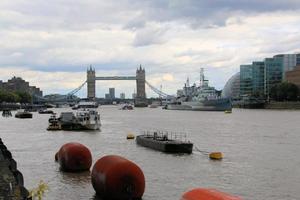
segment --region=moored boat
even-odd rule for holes
[[[74,114],[73,112],[63,112],[61,113],[59,119],[58,117],[59,124],[62,130],[99,130],[101,125],[100,118],[100,114],[95,110],[83,109],[85,110],[80,110]]]
[[[184,136],[181,134],[179,135],[175,133],[176,134],[171,134],[171,137],[169,133],[155,132],[150,132],[148,131],[143,134],[136,137],[136,143],[139,145],[150,148],[156,150],[169,153],[188,153],[188,154],[192,153],[193,148],[193,144],[189,141],[180,139],[177,139]]]
[[[15,114],[15,118],[32,118],[32,113],[31,113],[27,111],[19,111]]]
[[[124,110],[133,110],[133,106],[129,104],[126,104],[124,105],[119,109]]]
[[[178,90],[176,97],[166,104],[163,108],[171,110],[183,110],[206,111],[232,111],[232,106],[230,98],[224,98],[217,95],[216,89],[208,85],[208,80],[205,80],[203,69],[201,69],[200,78],[200,85],[198,86],[195,85],[190,86],[188,79],[182,90]]]
[[[39,110],[39,114],[52,114],[55,113],[51,110]]]

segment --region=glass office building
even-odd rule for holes
[[[284,72],[283,57],[275,57],[271,58],[266,58],[264,62],[265,62],[265,92],[267,98],[269,95],[269,93],[272,87],[282,82],[284,76]]]
[[[252,71],[252,65],[241,65],[240,68],[240,96],[251,96],[252,94],[252,84],[253,80]]]
[[[263,62],[254,62],[250,65],[241,65],[240,68],[240,96],[245,96],[264,97],[265,93],[265,85],[264,87],[265,81],[264,82],[265,76],[265,63]]]

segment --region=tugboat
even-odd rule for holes
[[[166,132],[155,132],[157,131],[151,132],[148,131],[143,134],[136,137],[136,143],[139,145],[150,148],[156,150],[169,153],[186,153],[190,154],[192,153],[193,145],[194,144],[189,141],[184,140],[180,139],[176,139],[179,138],[185,137],[185,135],[174,133],[170,134]]]
[[[32,118],[32,113],[29,112],[25,110],[26,111],[19,111],[15,114],[15,118]]]

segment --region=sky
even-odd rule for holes
[[[86,69],[90,64],[95,68],[97,76],[135,75],[136,70],[140,64],[145,68],[147,81],[159,89],[162,84],[162,89],[165,93],[173,94],[182,87],[188,76],[191,83],[199,81],[199,74],[200,68],[204,68],[206,77],[210,80],[210,84],[218,89],[222,89],[228,79],[238,71],[241,64],[245,64],[281,53],[295,53],[300,52],[300,0],[272,0],[268,1],[254,0],[112,0],[53,0],[49,1],[41,0],[0,0],[0,80],[6,81],[13,76],[18,76],[41,88],[45,94],[56,93],[64,94],[81,85],[86,79]],[[110,87],[115,87],[117,95],[121,92],[125,92],[127,97],[131,96],[136,87],[134,81],[97,81],[97,97],[103,97]],[[78,92],[78,96],[86,96],[86,86]],[[146,91],[148,97],[157,97],[148,87]]]

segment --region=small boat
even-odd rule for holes
[[[31,113],[27,111],[19,111],[15,114],[15,118],[32,118],[32,113]]]
[[[158,106],[159,105],[152,104],[147,107],[152,108],[157,108]]]
[[[121,109],[122,110],[133,110],[133,106],[129,104],[126,104],[122,106]]]
[[[99,104],[95,101],[80,101],[80,102],[72,107],[72,110],[76,110],[82,108],[82,109],[93,108],[98,108],[99,106]]]
[[[55,113],[51,110],[39,110],[39,114],[52,114]]]
[[[150,148],[156,150],[169,153],[188,153],[188,154],[192,153],[193,145],[194,144],[189,141],[178,139],[186,136],[181,134],[172,133],[170,139],[169,136],[170,134],[163,132],[155,132],[157,131],[151,132],[148,131],[143,134],[136,137],[136,143],[139,145]]]

